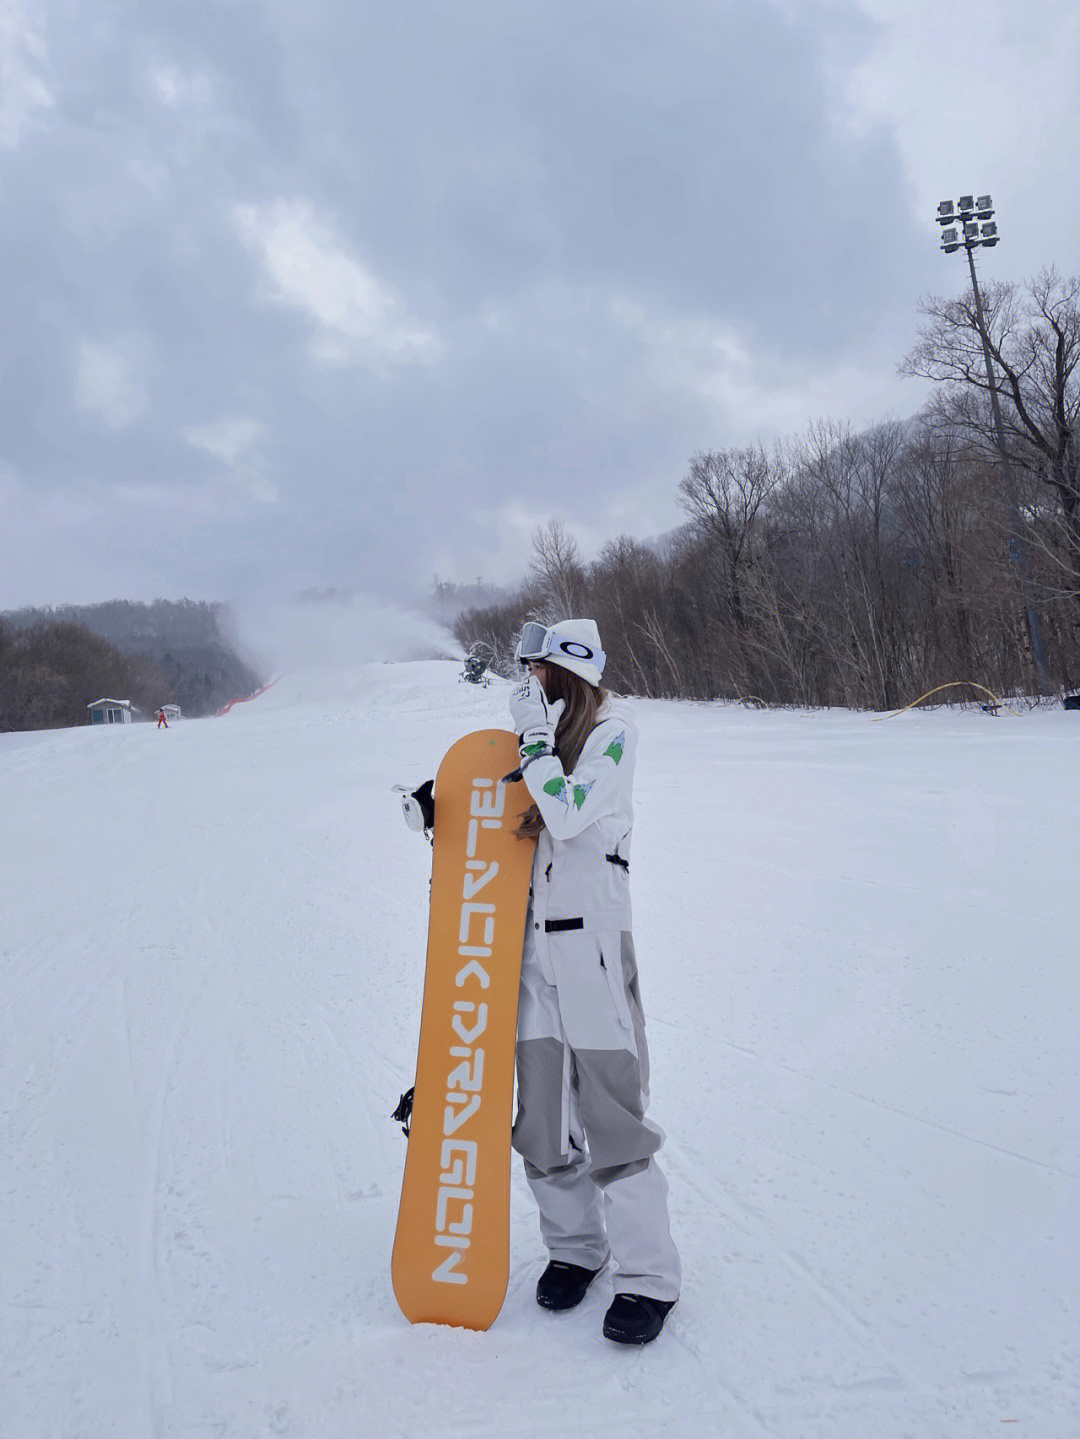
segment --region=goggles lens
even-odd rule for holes
[[[537,622],[529,622],[524,625],[516,650],[518,660],[523,663],[544,658],[550,651],[550,632],[547,627]]]

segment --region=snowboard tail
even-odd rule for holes
[[[509,731],[484,730],[465,736],[449,749],[436,775],[431,906],[414,1103],[391,1270],[396,1301],[409,1320],[487,1329],[503,1305],[509,1274],[509,1183],[516,1027],[521,958],[534,844],[513,834],[531,799],[524,784],[505,785],[500,778],[518,765],[517,737]]]

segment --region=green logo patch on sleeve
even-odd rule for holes
[[[617,766],[623,758],[626,740],[626,736],[625,731],[621,731],[611,742],[603,753],[605,757],[610,757]]]

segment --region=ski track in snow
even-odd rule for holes
[[[388,1269],[405,1140],[387,1115],[411,1080],[419,1017],[430,851],[401,824],[391,783],[427,779],[450,742],[471,728],[505,724],[506,686],[459,686],[455,664],[367,665],[346,676],[294,677],[220,720],[0,737],[4,808],[21,819],[0,876],[3,1101],[0,1181],[1,1439],[334,1439],[730,1435],[737,1439],[966,1439],[1001,1432],[1070,1439],[1080,1432],[1080,1126],[1075,1054],[1080,1015],[1074,930],[1075,818],[1080,809],[1080,728],[1061,711],[990,719],[974,711],[912,714],[878,725],[865,715],[749,712],[737,707],[633,702],[642,731],[633,868],[635,927],[652,1053],[654,1116],[669,1134],[663,1158],[685,1271],[683,1296],[656,1345],[627,1353],[599,1335],[611,1277],[602,1276],[576,1312],[552,1317],[532,1299],[542,1259],[533,1201],[516,1167],[511,1196],[511,1275],[504,1311],[486,1335],[406,1324],[393,1302]]]

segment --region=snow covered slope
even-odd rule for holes
[[[423,780],[454,737],[504,718],[506,689],[458,685],[456,664],[433,662],[357,669],[344,690],[285,684],[218,720],[0,737],[5,839],[0,884],[3,1014],[1,1431],[5,1439],[304,1436],[760,1436],[892,1439],[1015,1434],[1070,1439],[1080,1432],[1078,1246],[1080,1131],[1076,820],[1080,810],[1080,722],[1059,710],[1015,718],[941,712],[888,719],[643,702],[632,888],[653,1063],[653,1114],[666,1129],[673,1223],[686,1268],[684,1297],[655,1346],[625,1352],[599,1336],[609,1283],[565,1317],[539,1311],[531,1293],[542,1259],[531,1197],[515,1173],[510,1292],[487,1335],[407,1326],[394,1305],[387,1272],[405,1140],[386,1116],[411,1078],[425,940],[428,848],[402,825],[391,782]]]

